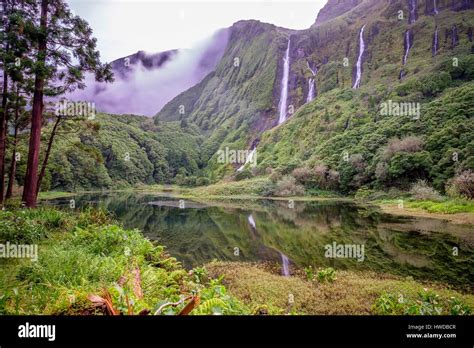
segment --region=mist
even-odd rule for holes
[[[75,101],[85,101],[96,104],[97,111],[114,114],[133,114],[149,116],[154,116],[168,102],[182,92],[197,84],[208,74],[215,69],[216,65],[221,58],[227,45],[228,39],[228,29],[223,29],[189,49],[181,49],[172,54],[161,66],[145,66],[141,60],[135,57],[136,63],[131,63],[125,68],[126,58],[122,58],[112,63],[115,81],[111,83],[97,83],[92,74],[87,75],[85,79],[86,88],[82,90],[77,90],[65,96],[68,99]],[[153,58],[158,53],[144,53],[146,59],[157,60]],[[125,65],[122,69],[118,69],[122,63]],[[128,57],[131,62],[133,55]]]

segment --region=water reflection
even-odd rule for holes
[[[188,268],[205,263],[214,259],[240,261],[271,261],[281,265],[283,274],[289,274],[289,262],[298,266],[329,267],[378,271],[424,279],[444,281],[459,287],[473,287],[474,244],[471,227],[449,224],[440,220],[399,217],[379,213],[376,209],[362,207],[346,202],[295,202],[293,210],[289,208],[287,201],[257,200],[253,201],[199,202],[186,201],[183,210],[179,206],[179,201],[171,197],[131,193],[111,193],[76,196],[76,207],[80,208],[89,205],[100,206],[115,214],[127,228],[139,228],[149,238],[167,247],[168,251]],[[324,257],[325,245],[334,243],[364,245],[365,255],[364,262],[359,262],[354,258],[328,258]],[[69,199],[59,199],[49,203],[69,207]],[[459,256],[453,255],[453,248],[459,248]],[[237,247],[240,253],[233,253]]]

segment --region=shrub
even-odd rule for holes
[[[419,180],[411,186],[410,193],[415,200],[420,200],[439,201],[441,200],[441,196],[434,188],[430,187],[426,181],[424,180]]]
[[[281,181],[282,176],[281,172],[278,170],[273,170],[269,177],[272,182],[275,183],[277,183],[280,179]]]
[[[235,180],[238,181],[239,181],[252,178],[253,176],[250,170],[248,169],[244,169],[241,171],[236,173],[235,176]]]
[[[467,170],[449,180],[447,184],[446,191],[448,195],[454,198],[463,197],[470,199],[474,199],[474,174],[471,170]]]
[[[261,187],[258,193],[259,193],[259,195],[266,197],[270,197],[274,196],[277,189],[277,185],[274,183],[270,181],[266,182],[261,186]]]
[[[325,282],[334,282],[332,281],[336,280],[336,270],[330,267],[320,270],[317,274],[317,278],[318,282],[322,283]]]
[[[305,167],[300,167],[302,168],[297,168],[293,170],[292,175],[296,180],[298,183],[307,186],[313,181],[314,181],[314,173],[309,169]]]
[[[413,136],[409,136],[402,139],[396,138],[391,139],[388,143],[383,152],[383,159],[388,160],[396,154],[400,152],[417,152],[423,150],[423,140],[419,137]]]
[[[297,184],[295,178],[287,175],[288,176],[284,176],[281,180],[277,182],[276,195],[285,197],[290,196],[294,196],[303,195],[305,191],[303,187],[303,186]]]
[[[196,186],[206,186],[210,184],[210,180],[206,177],[201,177],[197,178],[196,182]]]
[[[443,314],[458,315],[469,315],[471,312],[471,308],[460,300],[456,298],[444,299],[434,292],[424,289],[423,291],[419,291],[415,299],[406,298],[401,294],[397,295],[390,293],[383,293],[375,302],[373,308],[374,314],[389,315],[439,315]]]
[[[357,191],[355,195],[355,199],[358,200],[367,200],[371,199],[372,195],[376,193],[376,191],[365,186],[364,186],[357,190]]]
[[[314,278],[314,271],[312,267],[313,266],[308,266],[310,267],[305,267],[304,269],[306,276],[307,280],[312,281]]]

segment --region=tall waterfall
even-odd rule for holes
[[[289,55],[290,49],[290,40],[288,40],[288,44],[284,59],[283,74],[281,82],[281,89],[279,107],[279,118],[278,125],[286,121],[287,111],[288,84],[289,76],[290,59]]]
[[[363,54],[365,50],[365,45],[363,35],[365,25],[361,28],[359,37],[360,45],[359,54],[356,66],[357,69],[356,74],[356,78],[355,82],[353,86],[354,89],[359,88],[360,86],[362,71],[362,60]]]
[[[308,80],[309,88],[307,97],[306,102],[307,103],[311,102],[314,98],[314,80],[313,78],[309,78]]]
[[[437,8],[437,0],[433,0],[433,4],[434,8],[433,11],[434,15],[438,15],[439,13],[438,9]]]
[[[411,34],[410,30],[407,30],[405,33],[405,38],[404,42],[405,46],[405,53],[403,59],[403,65],[405,65],[406,64],[409,52],[412,45],[411,38]]]
[[[416,19],[416,9],[417,3],[416,5],[416,0],[408,0],[409,16],[409,24],[411,24],[415,23]]]
[[[308,62],[307,63],[308,68],[311,72],[313,77],[308,79],[308,83],[309,87],[306,102],[307,103],[311,102],[314,99],[315,95],[315,77],[317,73],[317,67],[314,71],[310,66]]]
[[[439,46],[439,41],[438,26],[436,26],[433,38],[432,56],[434,57],[437,53]]]
[[[285,276],[290,276],[289,267],[289,260],[287,256],[281,253],[282,263],[282,274]]]

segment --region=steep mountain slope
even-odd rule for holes
[[[198,126],[206,137],[201,151],[204,164],[210,157],[208,171],[211,178],[234,174],[237,165],[217,163],[215,153],[218,148],[249,149],[257,145],[259,173],[264,173],[268,167],[287,173],[297,166],[325,165],[340,176],[341,188],[345,191],[356,189],[364,184],[405,185],[408,179],[431,178],[441,190],[453,172],[472,167],[472,109],[473,69],[472,28],[474,24],[474,2],[470,0],[433,1],[429,0],[366,0],[350,2],[329,1],[312,27],[301,31],[288,30],[253,21],[237,22],[230,30],[230,40],[217,69],[196,86],[176,97],[157,114],[156,119],[164,121],[181,119]],[[288,121],[277,127],[285,51],[289,41],[290,68],[288,82],[287,113]],[[411,135],[418,137],[419,149],[389,158],[380,155],[394,137],[404,138]],[[402,106],[414,106],[417,115],[400,115],[393,111],[381,116],[381,108],[390,101]],[[448,144],[440,144],[435,140],[442,133],[450,134]],[[447,161],[454,151],[457,161]],[[233,65],[235,58],[241,59],[238,67]]]

